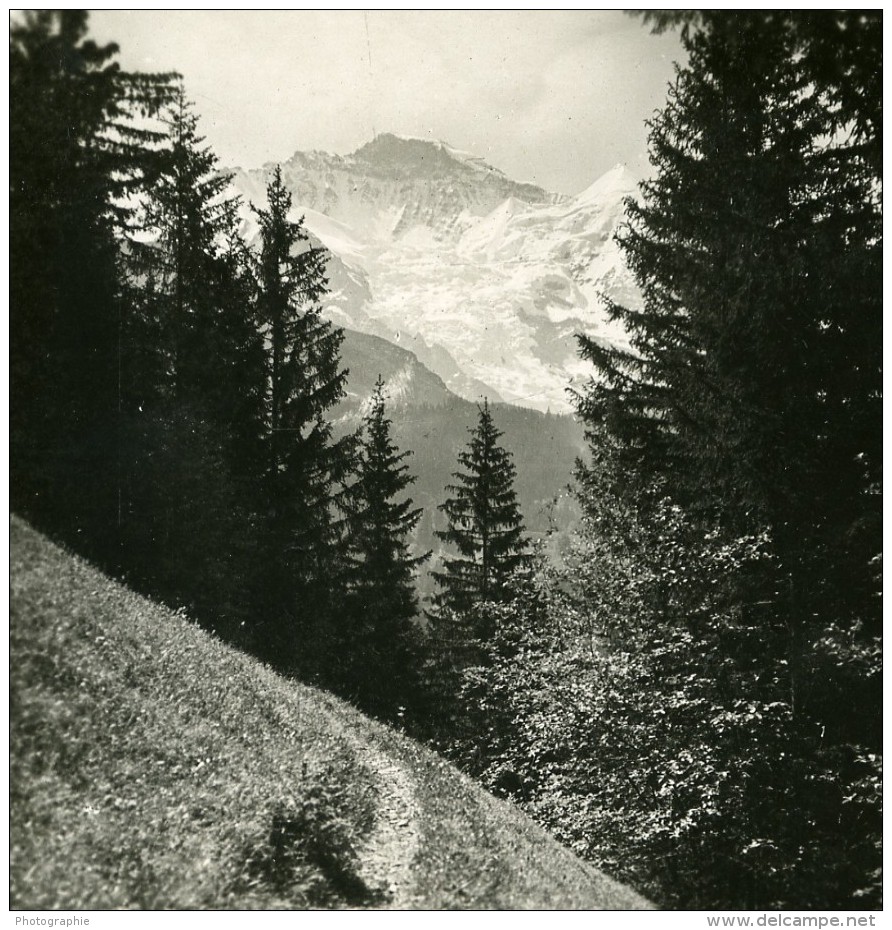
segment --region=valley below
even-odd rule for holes
[[[576,460],[586,452],[582,427],[574,418],[573,391],[582,388],[593,372],[578,356],[577,334],[615,345],[626,345],[622,327],[608,319],[607,300],[634,304],[640,297],[614,237],[622,221],[625,198],[635,195],[638,180],[620,164],[573,197],[515,181],[479,158],[440,142],[382,133],[350,155],[298,152],[281,165],[283,180],[293,198],[292,219],[303,221],[311,245],[325,248],[329,291],[322,300],[323,313],[345,332],[341,361],[349,373],[346,396],[336,409],[339,434],[358,428],[377,379],[382,376],[397,446],[413,453],[407,463],[415,479],[410,496],[425,512],[411,540],[413,553],[434,552],[416,581],[420,595],[429,597],[434,587],[430,571],[440,568],[444,547],[435,535],[446,523],[438,508],[483,399],[493,405],[493,416],[517,468],[516,492],[528,533],[554,558],[560,558],[579,515],[570,491]],[[272,164],[256,170],[234,169],[231,187],[243,198],[243,235],[255,243],[260,232],[248,204],[263,205]]]
[[[431,571],[440,570],[445,546],[434,534],[447,528],[445,516],[438,509],[458,467],[457,456],[466,445],[478,414],[478,404],[453,393],[438,376],[422,365],[414,354],[383,339],[346,329],[341,358],[348,373],[347,397],[335,408],[337,432],[341,435],[359,428],[377,377],[383,377],[388,393],[388,415],[393,421],[393,439],[400,449],[412,451],[405,463],[415,480],[408,492],[416,506],[423,508],[423,514],[409,541],[415,556],[431,551],[432,557],[418,573],[415,586],[423,599],[433,594],[435,586]],[[494,420],[503,434],[500,441],[511,454],[517,471],[514,486],[529,538],[557,561],[568,545],[580,511],[570,490],[577,460],[587,454],[582,425],[570,414],[547,413],[503,402],[491,405]]]

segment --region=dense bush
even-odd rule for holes
[[[571,567],[562,574],[541,564],[538,579],[523,586],[512,604],[483,605],[492,633],[478,665],[465,668],[461,683],[468,730],[452,747],[457,759],[498,793],[511,796],[578,853],[667,906],[760,908],[876,906],[880,901],[880,776],[878,755],[856,741],[828,741],[817,719],[792,701],[785,618],[772,602],[748,603],[742,593],[773,574],[775,562],[767,536],[728,539],[692,522],[667,499],[657,499],[647,519],[640,519],[620,501],[600,497],[590,512]],[[878,649],[853,642],[829,627],[808,655],[818,688],[828,675],[878,676]]]

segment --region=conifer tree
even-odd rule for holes
[[[412,702],[419,658],[417,630],[413,622],[419,612],[413,581],[416,568],[427,560],[429,554],[411,557],[408,542],[421,517],[422,508],[415,508],[406,491],[415,480],[403,462],[412,452],[399,452],[391,437],[392,421],[387,417],[383,381],[379,376],[366,416],[358,454],[356,480],[351,492],[350,541],[351,554],[349,623],[342,647],[352,656],[347,687],[365,709],[391,718]]]
[[[878,768],[880,739],[879,586],[874,575],[880,549],[878,496],[881,476],[881,216],[876,158],[880,110],[870,90],[845,88],[879,68],[877,32],[861,48],[842,37],[839,57],[848,63],[830,83],[818,78],[809,41],[815,22],[783,24],[771,14],[704,13],[703,25],[683,33],[688,59],[651,127],[651,157],[657,171],[630,212],[620,243],[643,293],[642,307],[611,307],[630,333],[631,352],[581,341],[598,374],[580,403],[595,461],[581,476],[581,494],[601,563],[630,573],[634,611],[595,600],[598,640],[624,665],[627,657],[658,670],[658,710],[616,717],[616,742],[632,746],[615,760],[626,781],[643,770],[636,719],[672,720],[673,737],[689,752],[704,727],[715,770],[732,776],[704,807],[709,834],[737,853],[716,871],[701,894],[755,908],[768,901],[842,908],[879,894]],[[712,731],[721,716],[705,708],[707,692],[735,718],[732,741]],[[650,591],[634,576],[657,552]],[[658,723],[654,745],[664,750],[667,730]],[[773,723],[749,741],[745,730]],[[832,40],[817,56],[828,65]],[[624,819],[638,801],[618,805]],[[758,848],[778,857],[741,855]],[[854,36],[864,36],[861,20],[852,23]],[[692,803],[683,822],[697,823]],[[683,722],[678,697],[692,713]],[[651,762],[654,777],[667,767]]]
[[[807,691],[818,701],[800,661],[825,620],[878,630],[875,563],[880,547],[877,499],[881,470],[881,219],[870,145],[848,143],[835,132],[837,115],[827,97],[816,92],[799,50],[799,36],[758,15],[728,13],[713,18],[707,31],[691,33],[686,42],[690,56],[651,132],[651,156],[658,171],[632,205],[621,245],[644,293],[643,308],[611,307],[631,335],[632,352],[622,352],[582,339],[583,353],[600,371],[580,409],[593,428],[606,427],[619,444],[622,480],[629,491],[638,476],[645,485],[657,478],[676,502],[740,535],[769,529],[783,574],[750,600],[781,596],[791,626],[790,658],[801,713]]]
[[[222,243],[232,219],[224,193],[230,178],[217,172],[217,158],[197,132],[197,118],[180,87],[176,97],[164,115],[168,144],[163,153],[162,167],[146,202],[143,224],[154,235],[151,245],[142,250],[151,264],[157,286],[155,298],[164,327],[171,397],[176,401],[200,396],[220,381],[216,353],[207,341],[216,337],[220,293],[216,292],[216,263],[220,260]]]
[[[196,116],[181,89],[168,112],[168,147],[161,172],[148,198],[143,223],[156,235],[151,247],[144,249],[155,283],[155,302],[166,333],[161,339],[169,381],[167,392],[176,403],[190,405],[225,431],[224,445],[239,435],[243,458],[255,458],[262,428],[265,356],[257,309],[257,290],[251,253],[240,234],[240,199],[227,193],[232,176],[219,172],[217,157],[198,134]]]
[[[509,595],[504,586],[509,576],[523,564],[526,557],[524,531],[513,485],[516,472],[510,454],[497,443],[502,434],[494,425],[487,400],[479,410],[478,422],[466,449],[459,453],[458,461],[464,470],[453,473],[456,483],[447,487],[450,496],[439,508],[447,517],[447,529],[435,534],[458,550],[458,554],[444,558],[444,571],[433,573],[441,590],[433,599],[434,605],[461,613],[467,611],[477,602],[506,600]]]
[[[254,209],[260,224],[261,245],[257,272],[260,319],[268,340],[265,448],[265,497],[268,515],[265,548],[267,562],[266,589],[270,602],[270,620],[260,647],[293,669],[300,659],[306,669],[317,671],[334,657],[332,617],[344,584],[345,557],[341,508],[344,503],[344,487],[354,463],[355,436],[334,439],[329,412],[343,395],[347,371],[340,368],[340,348],[344,334],[322,316],[319,301],[327,287],[324,269],[324,249],[309,247],[302,221],[290,220],[291,198],[277,166],[267,186],[268,209]]]
[[[766,521],[797,545],[821,531],[812,518],[833,508],[859,513],[867,472],[877,475],[879,395],[879,213],[875,186],[862,148],[824,144],[836,127],[832,108],[809,88],[811,74],[803,69],[795,37],[759,15],[720,13],[711,18],[711,30],[689,37],[690,60],[651,129],[651,153],[658,175],[643,186],[642,202],[629,204],[629,225],[622,237],[623,249],[644,293],[644,308],[611,307],[631,334],[633,351],[625,353],[582,339],[584,353],[602,373],[590,396],[592,411],[628,440],[626,456],[631,475],[645,459],[647,471],[661,470],[683,501],[708,510],[718,507],[744,531]]]
[[[152,171],[157,134],[130,117],[152,115],[169,94],[170,75],[133,75],[122,72],[114,61],[116,45],[99,46],[87,37],[87,15],[85,11],[64,10],[15,13],[10,30],[10,190],[11,486],[13,507],[92,555],[113,564],[117,506],[118,335],[122,312],[119,265],[121,232],[130,215],[128,195],[139,189]]]
[[[132,309],[122,323],[121,386],[128,441],[123,450],[122,512],[130,575],[170,602],[186,606],[202,617],[214,616],[218,631],[235,624],[236,603],[246,601],[242,586],[244,550],[235,554],[251,523],[252,503],[239,463],[246,433],[260,434],[260,394],[263,382],[261,337],[256,322],[244,251],[232,246],[237,234],[237,203],[224,195],[229,178],[217,172],[217,159],[197,134],[197,120],[181,88],[162,116],[168,131],[155,180],[144,201],[141,219],[150,241],[133,241],[130,251]]]
[[[257,500],[264,473],[265,402],[267,385],[266,370],[267,356],[258,309],[258,286],[254,257],[241,232],[240,198],[229,198],[223,203],[222,236],[214,269],[214,287],[219,296],[213,348],[216,358],[215,377],[204,392],[216,420],[227,422],[233,475],[241,494],[252,500]]]
[[[882,67],[883,19],[881,10],[789,10],[779,9],[737,13],[732,17],[719,10],[656,10],[643,12],[644,21],[652,26],[655,34],[680,26],[683,42],[689,41],[694,33],[724,32],[731,39],[756,27],[783,35],[788,50],[794,56],[803,75],[826,107],[825,116],[834,131],[840,131],[840,138],[848,139],[846,147],[880,176],[882,155]]]

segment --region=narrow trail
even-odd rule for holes
[[[371,832],[358,851],[360,862],[360,877],[370,890],[382,896],[381,908],[390,909],[409,909],[418,905],[412,868],[412,864],[419,847],[419,812],[413,781],[408,772],[385,754],[356,740],[356,753],[373,773],[376,798],[376,821]]]

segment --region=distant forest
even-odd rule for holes
[[[364,403],[358,430],[335,425],[332,412],[346,393],[341,331],[322,315],[326,253],[311,246],[278,170],[254,211],[261,234],[252,248],[240,238],[240,212],[176,74],[126,73],[115,62],[117,47],[91,41],[84,11],[42,11],[13,17],[10,34],[10,478],[12,508],[68,547],[285,673],[330,689],[451,758],[495,793],[512,799],[575,851],[664,906],[684,908],[877,908],[881,906],[882,12],[688,12],[644,14],[646,27],[680,30],[687,57],[648,128],[653,175],[630,202],[618,242],[644,296],[641,306],[608,308],[631,336],[628,350],[577,337],[593,377],[574,399],[586,438],[573,489],[580,526],[560,559],[525,529],[517,493],[536,479],[518,474],[492,406],[471,408],[462,450],[445,470],[436,534],[444,550],[434,563],[413,544],[423,514],[412,499],[413,467],[425,458],[423,422],[414,428],[415,449],[399,447],[383,380]],[[430,598],[419,604],[417,577],[430,568]]]

